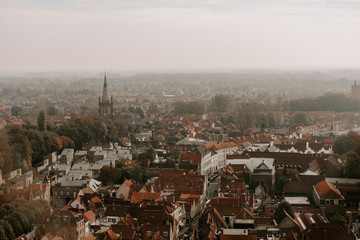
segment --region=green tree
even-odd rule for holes
[[[19,236],[25,232],[20,221],[15,215],[11,213],[12,214],[10,214],[3,218],[3,220],[7,221],[12,227],[13,230],[15,235],[18,236]]]
[[[137,107],[135,111],[139,116],[140,118],[144,119],[145,117],[144,113],[142,109],[143,108]]]
[[[49,106],[47,109],[47,115],[57,115],[59,113],[59,109],[54,106]]]
[[[122,183],[123,173],[121,169],[114,167],[105,166],[101,168],[98,180],[105,184],[106,185],[117,184]]]
[[[294,214],[293,214],[291,206],[288,202],[284,201],[282,201],[282,203],[281,201],[275,211],[274,216],[275,219],[277,219],[281,213],[285,210],[292,218],[294,218]]]
[[[156,153],[154,149],[152,148],[148,148],[150,149],[147,149],[145,154],[145,158],[150,160],[150,163],[153,163],[156,157]]]
[[[156,103],[151,103],[148,108],[147,114],[148,113],[149,114],[156,114],[158,112],[158,108]]]
[[[211,109],[218,112],[225,112],[229,110],[232,101],[232,97],[230,95],[220,94],[216,94],[212,100],[211,105]]]
[[[346,177],[351,178],[360,178],[360,155],[353,151],[350,151],[346,153],[345,158],[346,156],[345,167],[345,173]]]
[[[0,239],[4,240],[8,240],[8,238],[6,234],[6,232],[2,225],[0,225]]]
[[[190,102],[175,102],[174,104],[174,108],[173,113],[176,114],[197,114],[199,115],[204,113],[205,111],[205,104],[201,102],[197,101],[192,101]]]
[[[291,121],[292,124],[299,124],[308,125],[308,120],[306,114],[302,113],[296,113],[293,117]]]
[[[38,130],[41,131],[45,131],[46,129],[46,118],[45,113],[42,109],[38,114],[37,120]]]
[[[11,112],[12,116],[19,116],[23,110],[23,108],[19,106],[14,106],[11,108]]]
[[[341,155],[344,154],[355,147],[357,144],[354,139],[353,139],[346,135],[340,135],[336,137],[333,142],[333,149],[334,153],[337,153]]]
[[[8,240],[9,239],[15,239],[16,237],[16,236],[12,227],[10,223],[2,219],[1,221],[0,219],[0,226],[2,226],[6,234]]]
[[[122,176],[121,182],[122,182],[126,179],[132,179],[139,183],[142,182],[143,178],[143,172],[141,166],[137,165],[132,165],[130,166],[121,168]]]
[[[81,149],[83,143],[102,143],[113,142],[117,140],[118,136],[118,129],[114,122],[110,117],[106,116],[102,116],[95,114],[81,115],[77,115],[73,114],[68,122],[64,123],[60,127],[57,131],[57,134],[68,137],[73,141],[77,149]]]
[[[333,214],[333,215],[329,217],[329,221],[332,223],[338,223],[345,229],[347,229],[347,221],[342,215],[338,214]]]

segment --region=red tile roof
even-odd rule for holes
[[[140,203],[144,200],[152,200],[157,202],[158,201],[162,201],[161,194],[161,193],[142,192],[134,192],[131,197],[131,203]]]
[[[89,221],[90,219],[95,218],[95,214],[90,210],[86,212],[85,212],[83,216],[84,216],[85,222]]]
[[[180,157],[180,162],[187,162],[191,161],[193,163],[201,163],[201,154],[181,154]]]
[[[110,229],[106,231],[106,235],[105,240],[117,240],[120,238]]]
[[[257,235],[226,235],[222,234],[221,236],[220,234],[220,240],[257,240]]]
[[[340,192],[334,185],[329,182],[325,180],[322,181],[314,185],[314,187],[316,191],[320,198],[321,199],[344,199]]]

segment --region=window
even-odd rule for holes
[[[147,231],[146,234],[147,237],[151,237],[151,231]]]
[[[62,192],[61,190],[60,195],[63,195],[63,191]]]
[[[334,205],[339,205],[339,200],[337,199],[334,200]]]
[[[168,236],[168,232],[166,231],[163,232],[163,237],[167,238]]]
[[[326,205],[330,205],[330,200],[326,200],[325,203]]]

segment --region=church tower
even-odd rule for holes
[[[113,117],[113,97],[109,98],[109,95],[107,86],[106,73],[104,77],[103,93],[102,98],[99,95],[99,114],[103,115],[107,115]]]

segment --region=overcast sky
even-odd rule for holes
[[[231,69],[254,68],[322,68],[333,67],[337,68],[360,67],[360,0],[97,0],[0,0],[0,71],[24,71],[105,70],[127,70],[212,69],[227,68]]]

